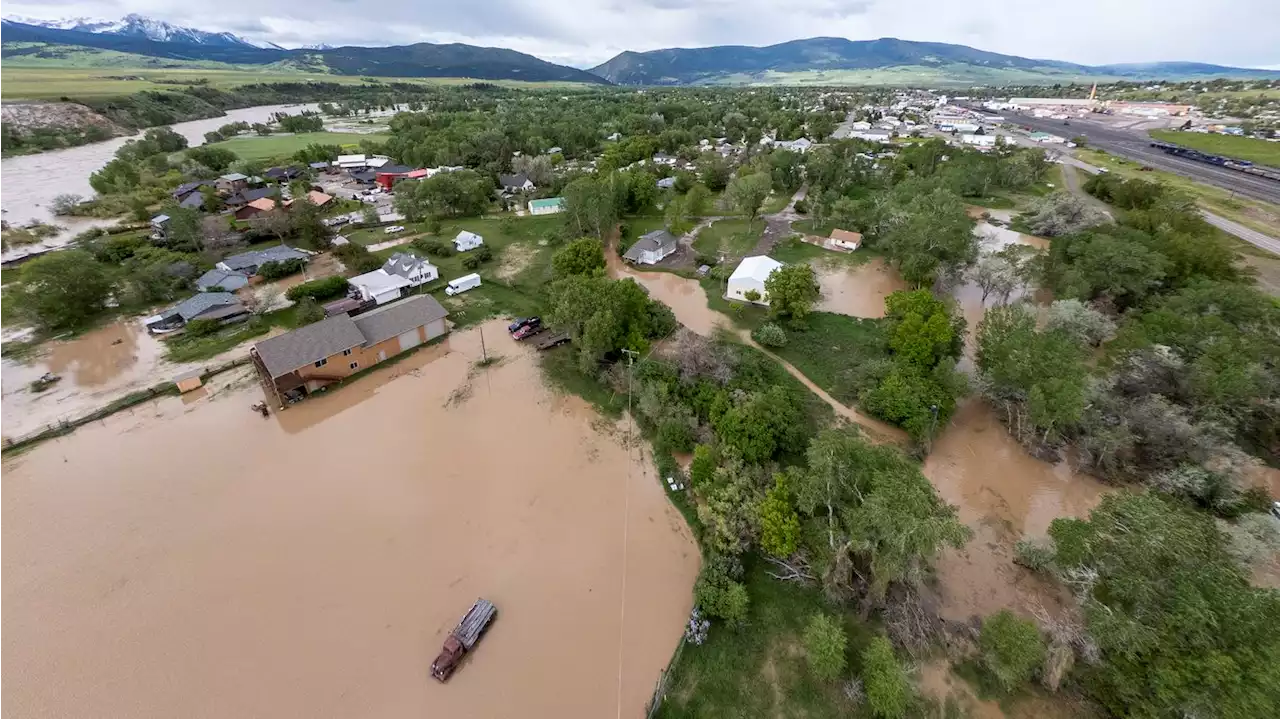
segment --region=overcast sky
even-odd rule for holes
[[[205,30],[230,31],[252,39],[272,41],[287,47],[318,44],[391,45],[418,42],[455,42],[511,48],[557,62],[586,68],[623,51],[730,44],[764,45],[812,36],[838,36],[857,40],[884,37],[956,43],[1001,53],[1090,64],[1183,60],[1238,66],[1280,68],[1280,0],[1075,0],[1069,3],[1022,0],[453,0],[220,0],[213,2],[154,0],[6,0],[3,13],[43,18],[88,17],[115,19],[132,12]]]

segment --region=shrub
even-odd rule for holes
[[[269,261],[258,267],[257,274],[267,280],[272,280],[279,279],[300,272],[305,266],[305,260],[299,258],[286,260],[281,262]]]
[[[801,199],[795,202],[794,208],[798,214],[808,214],[809,210],[807,200]]]
[[[340,276],[333,276],[305,282],[290,288],[286,292],[286,297],[295,302],[307,298],[314,300],[325,300],[346,294],[348,284],[346,279]]]
[[[204,337],[216,333],[221,326],[220,321],[215,319],[195,319],[185,325],[185,333],[190,336],[195,337]]]
[[[888,719],[895,719],[905,716],[909,700],[909,686],[906,674],[894,655],[892,645],[886,637],[878,636],[869,643],[862,655],[862,674],[867,700],[872,711],[876,716]]]
[[[1015,545],[1016,553],[1015,562],[1033,571],[1047,571],[1055,560],[1056,552],[1052,539],[1046,538],[1038,540],[1034,539],[1021,540]]]
[[[766,347],[778,348],[786,346],[788,339],[785,330],[775,323],[767,323],[762,325],[752,333],[753,339],[760,344]]]
[[[298,301],[296,312],[296,320],[298,327],[323,320],[325,316],[324,310],[312,297],[304,297]]]
[[[461,263],[464,268],[470,270],[476,270],[481,266],[482,262],[479,257],[473,254],[469,254],[463,258]]]
[[[839,677],[846,667],[846,656],[847,639],[844,629],[838,620],[820,612],[811,617],[804,631],[803,640],[810,668],[816,677],[825,681],[832,681]]]
[[[1006,691],[1010,691],[1031,679],[1035,671],[1044,661],[1046,650],[1045,644],[1039,630],[1033,622],[1019,618],[1008,610],[1002,610],[984,621],[979,641],[983,664]]]
[[[450,257],[457,253],[452,243],[447,240],[422,238],[414,242],[414,246],[431,256],[444,257]]]

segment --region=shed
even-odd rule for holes
[[[768,305],[767,293],[765,282],[772,273],[783,265],[767,255],[745,257],[729,278],[726,293],[726,298],[743,301],[751,301],[746,298],[746,294],[754,290],[760,296],[754,303]]]
[[[830,236],[831,244],[839,248],[850,250],[858,250],[862,241],[862,234],[837,228],[831,231]]]
[[[456,237],[453,242],[457,251],[463,252],[475,249],[484,244],[483,236],[463,229]]]

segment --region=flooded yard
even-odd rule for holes
[[[146,404],[4,461],[3,487],[5,704],[21,716],[481,716],[638,717],[683,630],[699,561],[696,545],[637,447],[625,447],[624,434],[578,399],[546,390],[532,356],[514,344],[488,348],[508,357],[496,367],[473,369],[480,352],[478,333],[464,332],[326,396],[263,419],[248,409],[262,394],[254,382],[215,391],[190,405],[174,397]],[[446,685],[431,680],[427,670],[448,631],[479,595],[496,602],[500,616],[475,653]]]
[[[821,298],[817,306],[817,310],[867,318],[879,318],[885,315],[885,298],[892,292],[909,289],[897,272],[880,257],[874,257],[861,264],[851,268],[847,263],[815,261],[813,265],[821,288]]]

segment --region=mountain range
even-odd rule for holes
[[[960,86],[1127,80],[1183,80],[1215,77],[1280,78],[1280,72],[1227,67],[1202,63],[1176,62],[1092,66],[993,53],[961,45],[885,38],[859,41],[826,37],[802,39],[764,47],[724,46],[622,53],[589,71],[558,65],[510,49],[427,43],[391,47],[331,46],[321,44],[291,50],[224,32],[211,32],[132,14],[117,21],[77,18],[50,21],[13,17],[4,19],[1,57],[12,66],[94,63],[93,53],[111,52],[111,65],[126,68],[130,54],[146,60],[137,67],[194,65],[213,63],[315,73],[385,77],[459,77],[492,80],[552,81],[626,85],[859,84]]]

